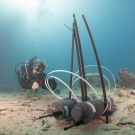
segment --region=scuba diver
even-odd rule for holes
[[[22,91],[26,91],[28,88],[31,92],[31,89],[36,90],[36,93],[39,87],[43,89],[46,89],[47,91],[47,87],[45,86],[45,82],[46,74],[43,72],[47,66],[45,62],[41,60],[36,60],[36,56],[34,57],[30,60],[24,63],[25,62],[17,64],[15,68],[15,72],[16,72],[18,79],[18,81],[22,89]],[[54,78],[48,80],[50,86],[52,90],[55,90],[57,86],[57,84]],[[19,69],[18,72],[16,69],[18,65],[21,65],[19,64],[24,64],[21,67],[21,74]]]

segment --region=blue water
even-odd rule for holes
[[[101,65],[106,67],[114,73],[115,78],[119,77],[118,73],[120,69],[128,68],[131,72],[135,72],[135,60],[134,62],[135,54],[135,37],[134,39],[135,31],[135,0],[67,0],[19,0],[0,0],[0,86],[4,86],[8,85],[16,88],[18,85],[17,80],[14,69],[16,65],[21,62],[25,62],[35,56],[40,59],[45,60],[49,67],[45,70],[46,75],[51,71],[59,69],[70,70],[71,45],[72,43],[72,31],[65,27],[64,23],[72,29],[73,17],[75,13],[79,31],[81,41],[84,60],[84,65],[93,65],[97,64],[91,43],[83,20],[81,15],[85,15],[87,21],[94,39],[98,54],[100,59]],[[65,73],[59,73],[58,75],[64,80],[69,81],[69,75],[65,75]],[[75,54],[74,67],[74,71],[78,70],[77,64],[76,53]],[[110,75],[108,78],[111,79]]]

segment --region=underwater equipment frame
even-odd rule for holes
[[[86,124],[95,119],[103,114],[106,116],[106,123],[108,123],[108,109],[111,110],[111,106],[114,102],[112,98],[106,97],[105,85],[104,83],[103,76],[99,59],[95,44],[93,38],[86,20],[84,15],[82,15],[82,17],[86,26],[93,48],[95,55],[97,63],[101,81],[103,93],[103,98],[99,98],[97,99],[91,96],[93,98],[89,98],[89,96],[87,93],[86,82],[81,80],[85,80],[86,79],[85,75],[85,71],[84,66],[83,56],[80,38],[78,28],[76,19],[75,14],[73,14],[73,18],[74,22],[73,21],[72,38],[72,44],[71,55],[70,72],[74,71],[73,70],[73,63],[74,53],[74,49],[76,46],[76,50],[78,63],[79,74],[83,79],[80,78],[81,96],[81,102],[78,102],[77,104],[77,99],[71,99],[71,91],[69,91],[69,98],[60,99],[58,102],[54,102],[51,106],[51,108],[48,108],[47,113],[49,115],[43,116],[41,116],[37,119],[40,119],[46,117],[53,116],[58,120],[62,120],[68,117],[72,116],[75,121],[74,125],[67,127],[64,128],[64,130],[66,130],[74,126],[78,126],[82,124]],[[72,90],[72,80],[73,82],[72,75],[74,74],[70,74],[70,87]],[[75,45],[74,47],[74,43],[75,41]]]
[[[76,48],[77,55],[78,61],[78,63],[79,73],[81,77],[82,75],[85,80],[85,75],[84,64],[82,51],[80,39],[79,34],[76,18],[74,13],[73,16],[73,20],[74,18],[73,26],[72,43],[71,64],[70,70],[72,73],[73,69],[73,60],[74,44],[74,40],[75,38]],[[82,15],[82,17],[86,26],[88,32],[92,45],[95,55],[99,71],[101,80],[102,87],[104,99],[104,108],[106,108],[107,104],[106,95],[105,86],[103,78],[102,70],[101,67],[100,62],[97,51],[92,35],[90,31],[90,29],[84,15]],[[80,83],[82,95],[82,101],[87,101],[87,94],[86,83],[82,81],[81,80],[80,78]],[[107,108],[105,113],[106,115],[106,123],[108,123],[108,109]],[[72,74],[70,74],[70,87],[72,87]],[[69,92],[69,98],[71,98],[71,92]]]

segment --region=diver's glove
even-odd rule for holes
[[[54,91],[56,88],[57,87],[57,83],[56,83],[55,79],[52,78],[48,80],[49,82],[49,84],[52,90]]]

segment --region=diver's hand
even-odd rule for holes
[[[35,81],[32,86],[33,87],[31,88],[35,90],[39,88],[39,84]]]

